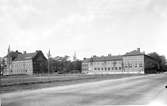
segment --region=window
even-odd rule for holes
[[[100,68],[97,69],[100,70]]]
[[[114,67],[117,63],[117,61],[114,61],[113,63]]]
[[[103,68],[100,69],[103,70]]]
[[[112,70],[114,70],[114,67],[112,67]]]
[[[93,69],[96,70],[96,68]]]
[[[143,65],[141,64],[139,64],[139,67],[143,67]]]
[[[110,67],[108,67],[108,70],[110,70]]]
[[[104,69],[107,70],[107,68]]]
[[[129,68],[132,68],[132,64],[129,64]]]
[[[119,67],[119,70],[121,70],[121,67]]]
[[[135,67],[137,67],[137,64],[135,64]]]
[[[117,67],[115,67],[115,70],[117,70]]]

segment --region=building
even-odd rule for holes
[[[82,63],[82,71],[83,73],[92,74],[108,74],[131,73],[139,73],[143,74],[152,73],[156,73],[159,68],[159,65],[157,61],[151,57],[142,52],[141,53],[139,47],[138,49],[127,53],[124,55],[112,56],[112,55],[97,57],[98,56],[94,56],[90,58],[84,58],[83,62]]]
[[[4,58],[0,57],[0,76],[2,74],[3,70],[3,59]]]
[[[17,51],[16,52],[10,51],[8,51],[8,55],[4,58],[6,62],[5,61],[6,66],[4,72],[3,70],[3,75],[7,75],[20,74],[26,74],[30,75],[38,73],[43,73],[47,72],[47,60],[43,53],[39,50],[40,51],[37,51],[33,53],[25,53],[27,52],[21,53]]]

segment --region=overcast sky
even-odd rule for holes
[[[92,55],[106,55],[110,53],[114,55],[123,54],[132,50],[139,48],[147,53],[156,51],[160,54],[167,55],[167,0],[0,0],[0,57],[4,56],[7,52],[8,45],[10,44],[12,50],[16,50],[23,51],[32,52],[36,50],[42,50],[46,54],[50,48],[53,57],[56,56],[70,55],[71,56],[76,52],[78,58],[89,57]]]

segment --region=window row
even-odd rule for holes
[[[11,72],[18,73],[28,72],[28,70],[11,70]]]
[[[108,71],[113,70],[122,70],[122,67],[107,67],[109,68],[106,67],[104,68],[94,68],[94,70],[103,70],[107,71],[108,69]]]
[[[13,64],[13,67],[17,67],[26,66],[31,66],[31,64]]]
[[[135,68],[139,67],[143,67],[143,64],[138,64],[140,65],[134,64],[136,65],[129,64],[124,66],[126,68],[130,68],[135,67]]]
[[[110,64],[121,64],[123,62],[119,61],[106,61],[102,62],[93,62],[90,64],[97,65]]]

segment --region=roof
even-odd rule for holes
[[[23,54],[20,52],[16,51],[12,51],[8,53],[4,58],[6,58],[11,57],[13,61],[19,54]]]
[[[123,56],[131,56],[140,55],[144,55],[146,54],[137,50],[132,50],[134,51],[128,52]]]
[[[93,62],[98,61],[111,61],[118,60],[122,60],[122,56],[118,55],[119,56],[107,56],[95,57],[87,58],[83,61],[86,62],[92,62],[95,61]]]
[[[37,52],[32,53],[20,54],[14,59],[14,61],[18,61],[29,60],[33,59],[37,54]]]

